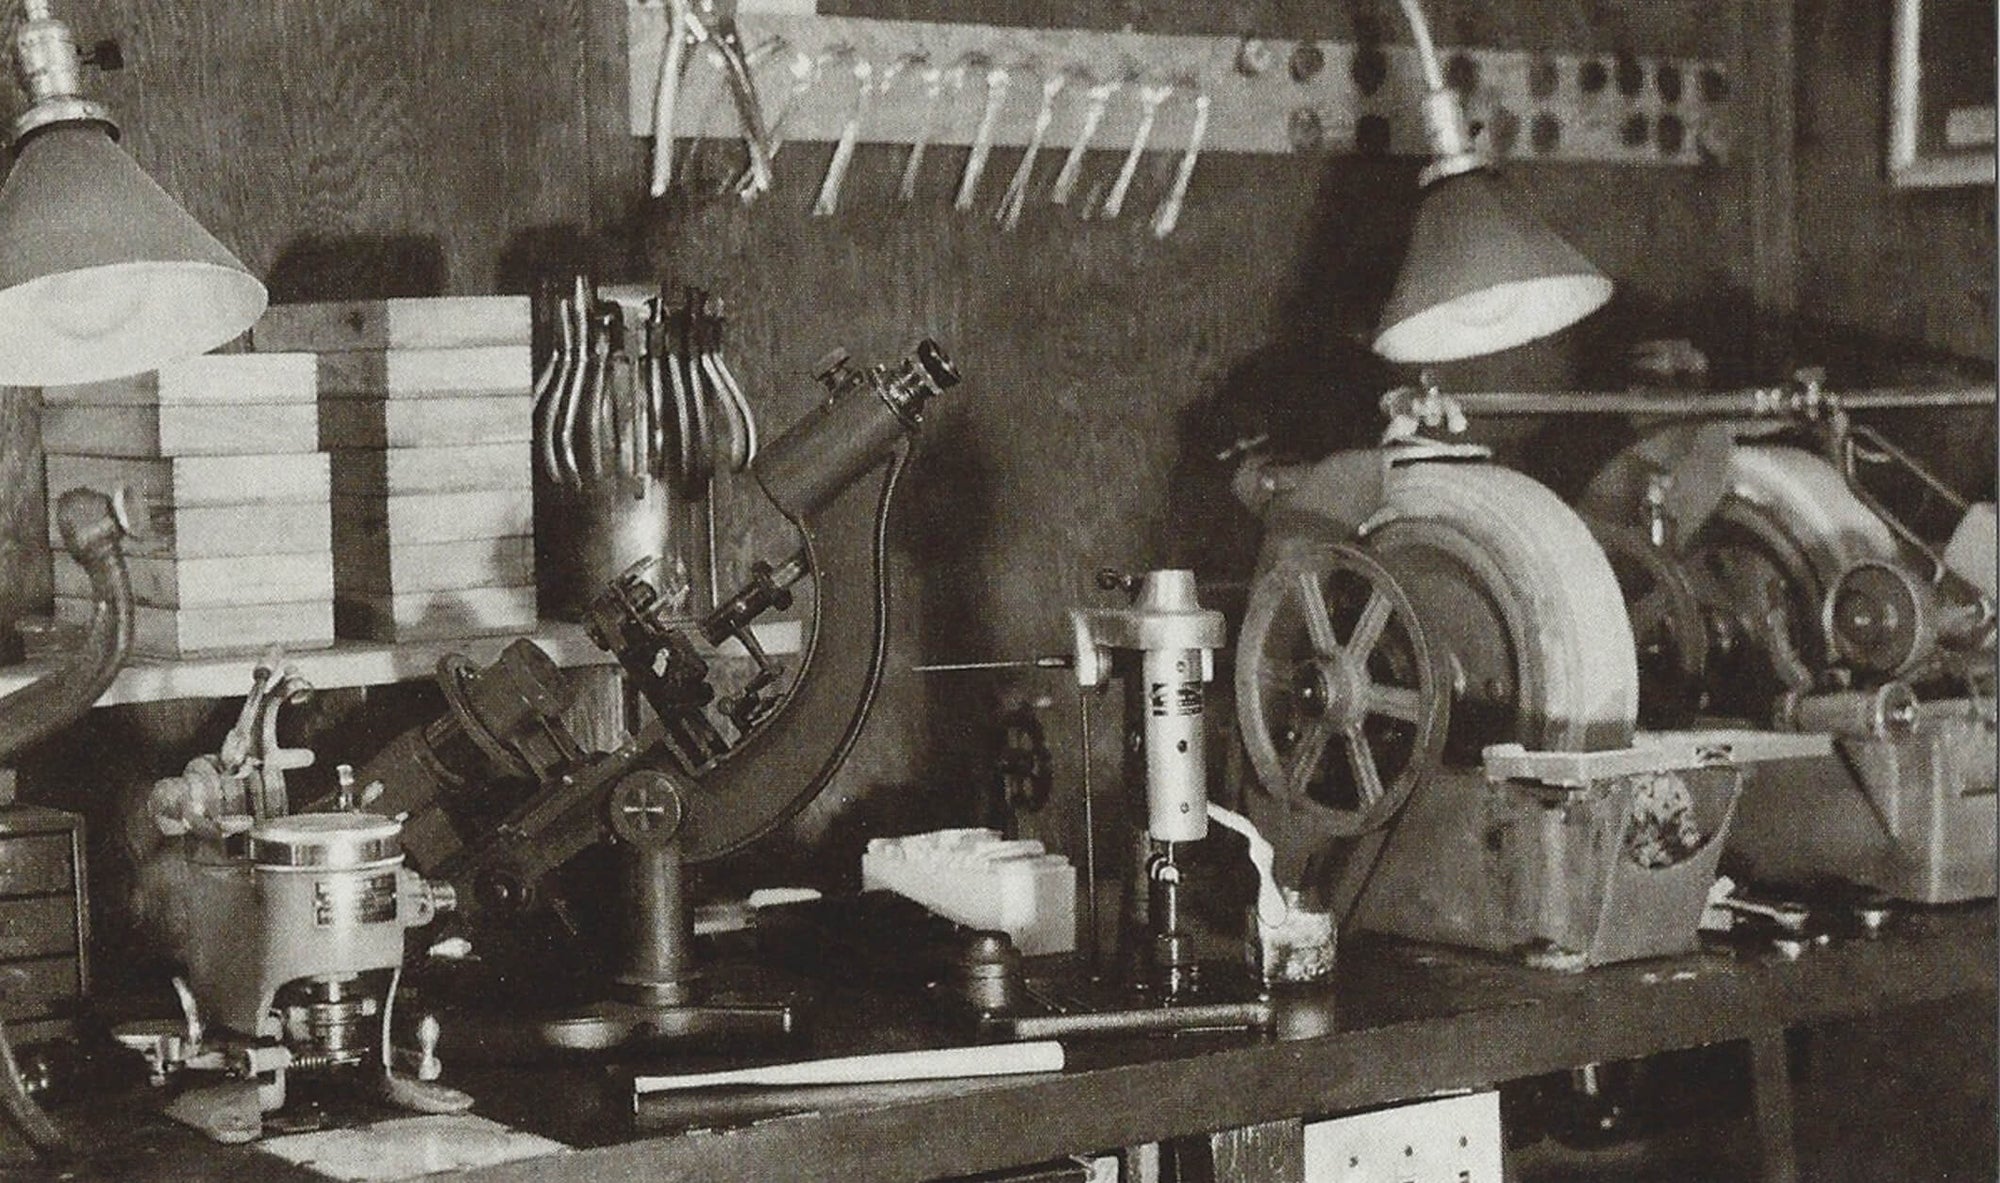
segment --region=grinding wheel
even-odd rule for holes
[[[1830,661],[1822,620],[1824,600],[1845,571],[1863,562],[1901,563],[1891,529],[1852,493],[1840,471],[1816,453],[1787,445],[1737,445],[1727,454],[1726,491],[1703,521],[1682,524],[1675,546],[1676,560],[1700,603],[1710,633],[1710,658],[1705,676],[1714,710],[1762,718],[1775,698],[1787,690],[1808,690]],[[1642,452],[1643,444],[1619,454],[1591,482],[1582,502],[1587,513],[1610,520],[1642,526],[1648,510],[1629,490],[1643,485],[1643,473],[1661,471],[1661,457]]]
[[[1490,743],[1513,742],[1551,751],[1625,747],[1633,735],[1638,689],[1632,633],[1612,568],[1582,520],[1549,490],[1523,474],[1489,464],[1417,463],[1388,469],[1382,503],[1353,547],[1301,542],[1315,515],[1308,496],[1284,504],[1287,537],[1268,536],[1237,648],[1238,715],[1259,783],[1245,801],[1260,826],[1285,846],[1380,828],[1429,772],[1442,765],[1473,766]]]

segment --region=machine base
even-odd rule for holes
[[[1911,903],[1941,904],[1995,897],[1995,735],[1991,704],[1960,699],[1920,703],[1916,729],[1908,737],[1836,736],[1833,754],[1812,759],[1766,764],[1752,774],[1722,866],[1726,874],[1761,888],[1811,892],[1856,884]]]
[[[1735,811],[1741,775],[1714,744],[1657,742],[1646,747],[1598,753],[1513,753],[1517,762],[1537,765],[1531,774],[1492,770],[1496,749],[1488,749],[1489,771],[1456,770],[1439,773],[1417,788],[1391,830],[1350,918],[1353,928],[1509,954],[1537,967],[1576,971],[1603,964],[1687,952],[1698,943],[1697,927]]]

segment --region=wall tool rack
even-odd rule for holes
[[[1170,35],[883,20],[744,8],[739,31],[773,139],[966,146],[1070,148],[1086,130],[1090,150],[1184,151],[1202,122],[1207,150],[1244,153],[1331,152],[1423,155],[1422,76],[1410,45],[1249,39],[1232,36]],[[1445,47],[1448,75],[1492,155],[1500,159],[1586,161],[1638,165],[1697,165],[1726,155],[1729,80],[1719,61],[1617,53],[1577,54]],[[709,47],[690,44],[673,120],[675,137],[740,137],[739,119]],[[629,124],[634,135],[650,136],[671,7],[655,0],[629,4]]]

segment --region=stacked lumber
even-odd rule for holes
[[[135,652],[162,657],[259,651],[273,644],[296,650],[326,647],[334,638],[329,459],[319,450],[315,359],[307,353],[213,354],[172,363],[157,371],[116,380],[44,389],[43,433],[49,501],[71,488],[125,489],[136,535],[124,547],[136,603]],[[50,522],[57,620],[86,621],[93,609],[88,576],[65,552]]]
[[[343,637],[398,642],[531,630],[536,624],[531,457],[532,375],[529,301],[524,297],[459,297],[275,305],[252,331],[253,349],[309,353],[317,358],[318,431],[330,455],[336,627]]]

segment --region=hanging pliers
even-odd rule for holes
[[[705,44],[723,71],[749,153],[751,186],[755,192],[769,189],[771,182],[768,135],[750,66],[736,26],[734,0],[667,0],[669,21],[653,108],[654,149],[651,190],[654,197],[663,196],[672,183],[675,111],[690,44]]]

